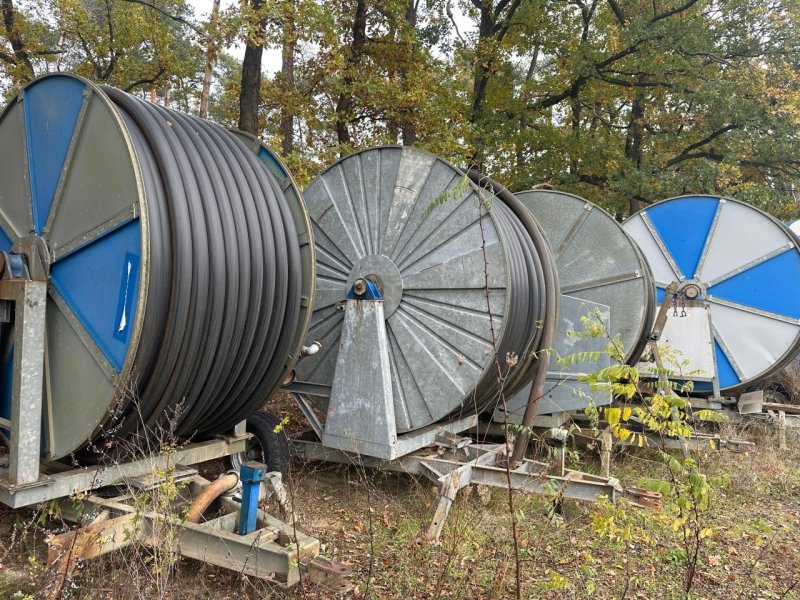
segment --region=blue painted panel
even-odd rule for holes
[[[658,286],[656,287],[657,299],[657,304],[660,306],[664,301],[666,295],[665,292],[665,288],[663,288]]]
[[[694,277],[719,201],[717,197],[686,197],[667,201],[646,209],[646,212],[662,240],[685,277],[689,279]]]
[[[23,100],[30,181],[34,223],[37,233],[41,234],[47,219],[66,156],[84,97],[85,84],[77,79],[65,76],[57,76],[43,79],[33,84],[23,91]]]
[[[741,382],[739,378],[736,374],[730,362],[726,356],[717,340],[715,338],[714,342],[716,358],[717,373],[719,381],[720,388],[731,387],[737,385]]]
[[[136,318],[136,301],[138,297],[140,244],[140,221],[136,219],[62,259],[53,266],[51,273],[51,281],[73,311],[114,368],[119,372],[124,364]]]
[[[257,155],[260,160],[270,168],[270,172],[274,174],[277,172],[281,173],[285,177],[288,175],[286,171],[279,161],[278,161],[268,152],[262,147],[259,151]]]
[[[708,293],[716,297],[770,312],[794,318],[800,318],[800,254],[793,248],[709,288]]]
[[[13,386],[13,345],[8,358],[8,359],[2,367],[2,373],[0,373],[0,417],[10,421],[11,413]],[[1,429],[7,437],[10,432],[6,429]]]
[[[4,229],[0,228],[0,251],[9,251],[12,247],[13,243],[12,241],[3,230]]]

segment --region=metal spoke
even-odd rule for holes
[[[56,288],[52,285],[49,289],[49,295],[55,305],[84,345],[103,372],[110,381],[116,381],[117,374],[113,367],[106,358],[103,352],[96,343],[93,337],[85,328],[78,317],[72,310]]]

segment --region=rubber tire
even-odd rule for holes
[[[263,457],[254,459],[267,465],[269,472],[280,472],[285,480],[289,473],[290,461],[289,443],[286,434],[282,429],[276,432],[276,428],[281,424],[281,420],[270,413],[259,411],[247,418],[246,432],[252,433],[255,441],[259,444],[262,450]]]

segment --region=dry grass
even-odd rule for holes
[[[293,480],[298,528],[320,538],[326,555],[354,565],[355,598],[504,598],[513,596],[514,566],[509,519],[503,490],[462,494],[452,509],[441,544],[429,544],[420,540],[434,509],[435,492],[429,483],[404,476],[362,471],[358,468],[310,464],[295,466]],[[659,513],[619,505],[615,507],[567,503],[562,516],[550,517],[550,501],[542,496],[517,496],[521,534],[524,598],[680,598],[685,557],[671,526],[675,508],[666,504]],[[775,435],[762,427],[724,432],[735,437],[751,436],[758,443],[755,453],[710,452],[699,457],[707,474],[728,480],[715,494],[708,519],[713,532],[704,547],[693,593],[695,598],[800,598],[800,453],[796,440],[788,451],[778,451]],[[40,563],[45,553],[42,531],[27,514],[2,509],[0,516],[0,598],[23,597],[47,586]],[[189,560],[182,560],[166,598],[325,598],[330,596],[309,584],[286,590]],[[85,564],[71,591],[72,598],[128,600],[155,597],[146,563],[133,551],[126,551]],[[664,473],[652,450],[627,450],[614,456],[614,473],[628,486],[644,478],[662,478]],[[629,525],[633,537],[628,543],[600,537],[593,526],[595,519],[612,517],[621,525]],[[581,469],[597,470],[595,458],[584,450],[575,456]]]

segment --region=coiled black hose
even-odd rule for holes
[[[507,395],[512,395],[533,378],[531,391],[522,421],[523,429],[517,438],[511,460],[513,466],[523,458],[529,442],[529,431],[532,426],[538,403],[543,393],[549,362],[549,355],[546,351],[537,355],[534,350],[552,348],[556,332],[560,302],[560,289],[556,264],[545,238],[538,224],[531,214],[511,192],[499,183],[483,175],[475,169],[470,169],[468,175],[472,181],[493,194],[494,198],[511,213],[518,228],[518,234],[525,238],[533,250],[533,255],[540,259],[539,268],[536,272],[536,282],[531,277],[527,283],[521,282],[520,287],[524,289],[529,286],[540,291],[539,303],[542,307],[541,318],[536,328],[541,330],[538,345],[532,346],[527,358],[529,362],[522,365],[521,372],[517,379],[510,381]]]
[[[147,205],[150,253],[149,278],[141,340],[136,354],[132,400],[119,413],[113,435],[170,427],[181,437],[227,431],[257,410],[272,391],[279,386],[293,345],[300,314],[301,277],[300,250],[289,208],[285,202],[279,184],[250,150],[230,133],[213,123],[146,102],[111,87],[102,87],[123,115],[140,162]]]
[[[558,281],[554,260],[545,240],[535,221],[517,199],[496,182],[483,176],[472,169],[468,174],[473,183],[482,189],[485,205],[492,214],[494,222],[504,239],[508,264],[510,299],[503,318],[506,324],[501,337],[498,331],[497,355],[503,379],[503,394],[507,399],[527,384],[541,369],[543,361],[536,351],[552,346],[559,306]],[[498,401],[500,390],[497,370],[489,370],[475,388],[476,404],[481,408]],[[516,357],[517,362],[513,366],[507,362],[507,357]]]

